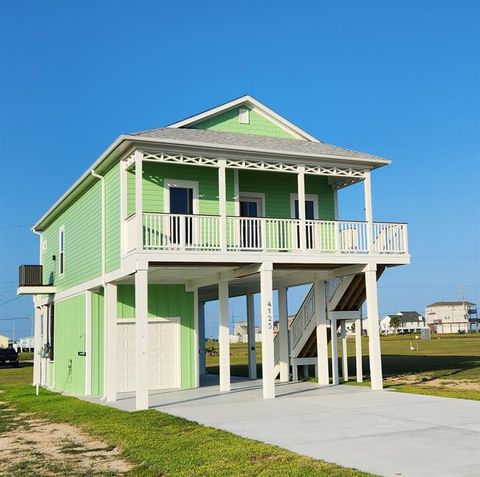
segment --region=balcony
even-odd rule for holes
[[[252,218],[233,216],[226,217],[224,228],[220,216],[206,215],[191,215],[160,213],[143,213],[141,231],[137,230],[138,225],[135,214],[125,220],[126,236],[125,252],[129,253],[136,250],[171,252],[213,252],[240,253],[244,252],[320,254],[327,255],[363,255],[408,256],[407,224],[399,223],[373,222],[372,227],[372,239],[369,247],[369,227],[367,222],[311,220],[305,220],[304,225],[300,219],[282,218]],[[137,238],[142,233],[143,247],[137,247]]]

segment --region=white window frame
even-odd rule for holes
[[[259,213],[260,213],[259,217],[264,217],[266,216],[265,211],[265,193],[253,192],[240,192],[239,195],[239,216],[240,214],[240,202],[243,201],[248,201],[249,199],[258,203],[260,203]]]
[[[187,188],[191,188],[193,191],[193,214],[199,214],[199,186],[198,181],[180,180],[174,179],[170,179],[166,178],[163,185],[164,189],[164,213],[170,213],[170,188],[174,187]]]
[[[305,194],[305,201],[313,201],[314,205],[314,219],[312,220],[319,220],[318,198],[317,194]],[[295,201],[298,200],[298,194],[296,193],[291,193],[291,199],[290,197],[291,205],[291,218],[295,218]],[[300,203],[299,206],[300,208]]]
[[[65,229],[64,225],[59,227],[58,236],[58,270],[59,278],[63,278],[65,274]],[[63,240],[61,239],[63,234]]]
[[[250,110],[247,108],[239,108],[239,123],[242,124],[249,124],[250,122]]]

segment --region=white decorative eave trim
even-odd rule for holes
[[[241,105],[245,105],[256,112],[270,120],[275,124],[295,137],[313,142],[319,142],[317,139],[278,114],[248,94],[241,97],[215,107],[208,110],[169,125],[166,127],[173,128],[179,128],[194,125],[209,118],[232,109]]]
[[[41,285],[43,286],[22,286],[17,288],[17,295],[44,295],[55,294],[56,292],[56,287],[54,286],[45,286]]]

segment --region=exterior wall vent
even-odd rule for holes
[[[239,111],[239,122],[242,124],[249,124],[249,114],[250,110],[246,108],[240,108]]]
[[[42,265],[21,265],[19,268],[19,287],[30,286],[43,286],[43,281],[42,277],[43,275],[43,270]]]

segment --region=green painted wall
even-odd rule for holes
[[[91,380],[91,385],[92,395],[103,395],[104,367],[104,304],[103,289],[98,292],[92,293],[92,298],[91,302],[92,310],[92,338],[92,356],[91,361],[92,365]]]
[[[218,193],[218,168],[170,164],[144,163],[143,188],[143,208],[145,212],[164,212],[164,179],[171,179],[199,181],[199,210],[200,214],[212,215],[219,215]],[[231,169],[227,169],[226,177],[227,191],[227,214],[233,215],[234,211],[234,171]],[[128,215],[135,213],[135,170],[130,170],[128,174],[127,184],[128,194]]]
[[[192,292],[186,292],[184,285],[157,285],[153,284],[148,286],[148,312],[150,317],[180,317],[181,331],[181,388],[190,388],[195,385],[194,372],[194,335],[194,297]],[[118,298],[117,314],[119,318],[134,318],[135,312],[135,306],[134,285],[119,285],[117,290]]]
[[[296,174],[279,173],[277,172],[251,171],[241,170],[239,173],[239,187],[240,193],[245,192],[256,192],[265,194],[265,213],[267,217],[282,218],[286,218],[291,216],[291,206],[290,193],[298,193],[297,184],[297,178]],[[334,220],[334,194],[327,177],[306,175],[305,178],[305,188],[306,194],[316,194],[318,198],[319,218],[325,220]]]
[[[189,127],[191,128],[236,133],[251,134],[274,137],[293,139],[298,139],[291,134],[254,111],[250,109],[250,119],[249,124],[243,124],[239,122],[239,108],[235,108],[225,112]]]
[[[78,351],[85,351],[85,294],[81,294],[65,300],[61,301],[55,303],[55,334],[54,338],[55,354],[55,389],[62,391],[66,391],[77,394],[84,394],[85,374],[85,357],[78,356]]]

